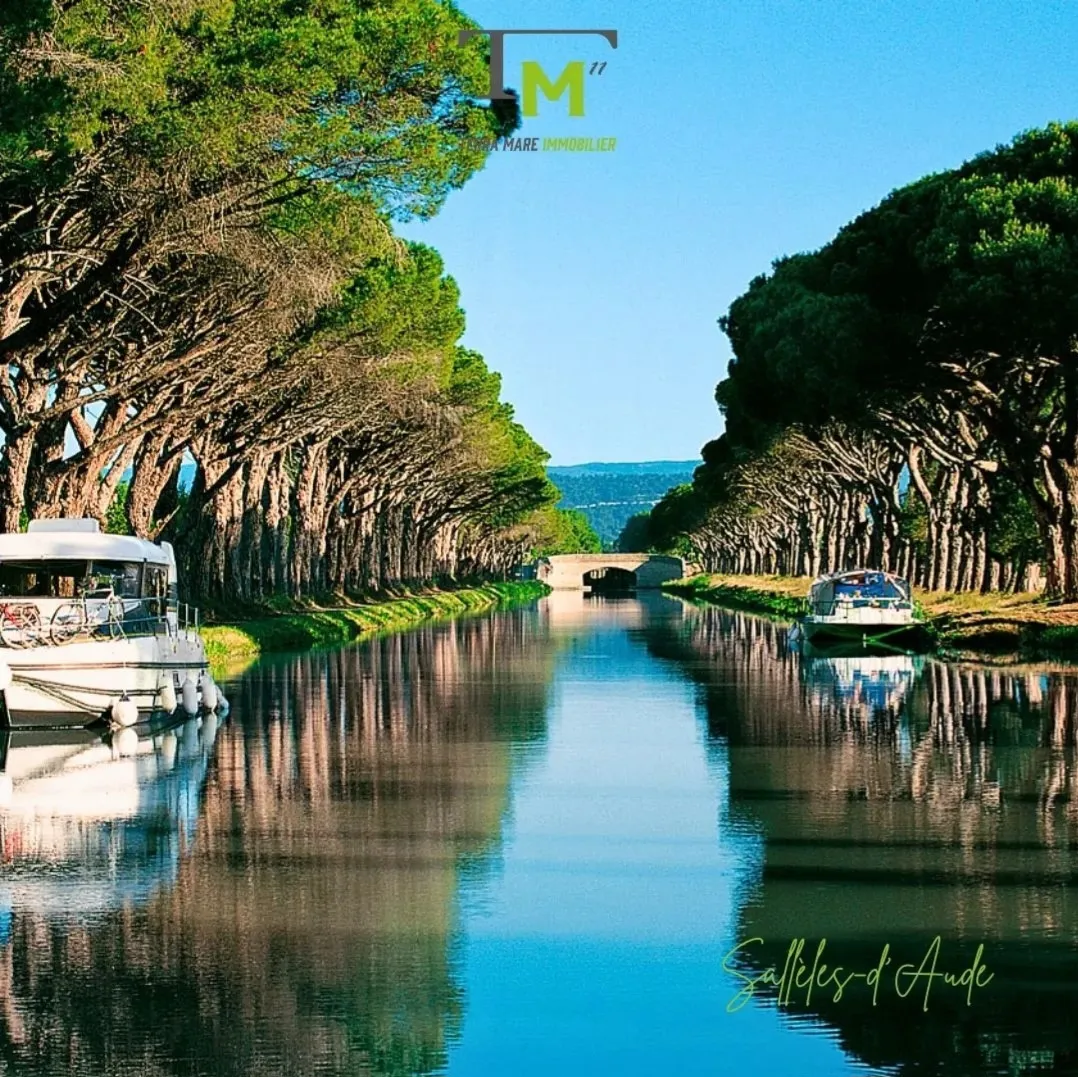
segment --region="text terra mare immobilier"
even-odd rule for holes
[[[557,100],[569,93],[569,116],[579,118],[585,116],[585,62],[578,60],[568,63],[556,79],[550,79],[538,62],[530,60],[522,62],[522,113],[524,117],[538,117],[538,98],[540,90],[550,100]],[[480,30],[463,30],[458,33],[458,45],[462,47],[470,38],[481,34],[490,38],[490,81],[487,100],[509,100],[513,95],[504,89],[504,38],[508,35],[551,35],[600,36],[615,50],[618,44],[617,30],[528,30],[484,29]],[[610,152],[616,148],[616,139],[611,137],[595,138],[507,137],[496,140],[474,140],[484,150],[520,152],[557,151],[584,152]],[[587,69],[589,76],[601,75],[607,63],[595,61]]]

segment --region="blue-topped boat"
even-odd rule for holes
[[[895,644],[902,638],[911,638],[924,633],[924,622],[915,614],[909,582],[893,573],[863,569],[856,569],[821,577],[813,583],[808,600],[808,611],[799,624],[806,640],[813,642],[829,641],[867,644],[884,642]]]

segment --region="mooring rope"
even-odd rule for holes
[[[51,683],[19,675],[13,675],[12,682],[18,682],[33,690],[39,691],[43,695],[49,696],[75,709],[95,716],[99,714],[100,710],[70,695]],[[109,696],[113,693],[102,690],[89,688],[84,690],[89,694]]]

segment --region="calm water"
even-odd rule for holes
[[[807,658],[789,651],[782,627],[743,615],[689,608],[672,599],[590,601],[569,594],[526,609],[447,624],[326,654],[264,661],[228,686],[232,714],[143,741],[132,756],[100,742],[8,744],[9,805],[0,816],[0,1074],[544,1074],[1078,1074],[1078,899],[1078,770],[1075,766],[1078,675],[1056,666],[996,668],[909,658]],[[803,937],[799,959],[818,973],[813,988],[788,951]],[[781,986],[745,986],[773,965]],[[936,970],[961,982],[927,978],[937,937]]]

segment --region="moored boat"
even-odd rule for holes
[[[866,644],[887,642],[891,644],[923,634],[925,623],[915,615],[909,582],[893,573],[862,569],[856,569],[820,577],[812,584],[808,601],[808,611],[799,624],[804,638],[810,642],[838,642]]]
[[[31,520],[27,532],[0,536],[0,725],[9,728],[83,726],[105,719],[124,726],[147,720],[156,712],[170,714],[180,706],[190,712],[217,704],[218,692],[209,675],[204,645],[198,631],[198,611],[179,601],[176,564],[171,545],[100,532],[96,519]]]

